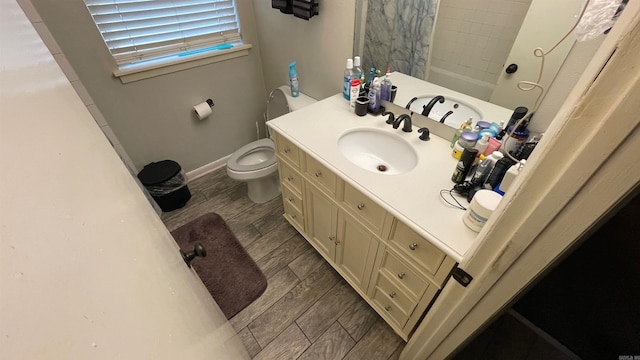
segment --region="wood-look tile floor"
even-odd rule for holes
[[[162,219],[170,231],[208,212],[215,212],[223,217],[236,236],[268,278],[268,285],[264,294],[230,320],[253,359],[354,359],[381,360],[398,359],[405,343],[376,313],[333,269],[283,217],[283,207],[281,197],[263,204],[253,204],[246,195],[246,186],[227,177],[225,167],[188,183],[192,198],[184,208],[163,214]]]

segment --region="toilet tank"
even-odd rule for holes
[[[318,101],[302,93],[300,93],[298,97],[291,97],[290,88],[288,85],[282,85],[271,92],[268,99],[266,113],[266,120],[268,121],[293,111],[295,111]]]

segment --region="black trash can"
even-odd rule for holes
[[[157,162],[153,162],[145,166],[138,174],[138,178],[163,211],[167,212],[184,207],[192,195],[188,189],[186,176],[177,162],[170,160],[164,160]]]

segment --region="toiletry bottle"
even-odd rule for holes
[[[359,79],[361,82],[361,88],[363,84],[363,72],[361,66],[361,60],[360,56],[355,56],[353,60],[353,75],[352,79]]]
[[[507,192],[515,178],[526,164],[526,160],[522,159],[518,164],[512,165],[506,173],[501,183],[500,182],[499,190],[503,192]]]
[[[493,152],[499,150],[502,144],[502,143],[494,137],[490,137],[488,140],[488,145],[484,153],[486,155],[492,154]]]
[[[470,170],[474,160],[476,157],[478,152],[477,149],[465,149],[460,157],[460,158],[452,175],[451,180],[454,182],[459,184],[465,181],[466,177]]]
[[[497,161],[487,181],[491,186],[494,190],[498,184],[499,185],[503,178],[506,172],[510,167],[516,163],[508,157],[505,157]]]
[[[490,134],[487,133],[483,133],[481,137],[477,142],[475,146],[476,150],[477,148],[479,152],[479,154],[484,154],[484,153],[488,147]]]
[[[460,137],[463,131],[465,131],[465,128],[470,127],[470,125],[472,121],[471,117],[470,119],[469,119],[465,122],[461,124],[459,129],[456,132],[453,137],[451,142],[450,147],[453,148]]]
[[[481,185],[485,183],[494,167],[497,161],[503,158],[503,153],[496,151],[491,154],[485,157],[480,163],[476,169],[471,181],[476,184]]]
[[[369,95],[369,109],[373,112],[378,112],[380,107],[380,82],[379,78],[375,78],[372,82],[372,85],[370,86]]]
[[[508,130],[508,128],[512,126],[525,116],[529,109],[523,106],[520,106],[515,109],[513,113],[506,126],[502,126],[501,132],[495,137],[499,140],[503,140],[502,139],[506,134]]]
[[[355,107],[356,99],[358,98],[360,90],[360,80],[358,79],[353,79],[352,81],[351,79],[350,92],[350,109],[355,112]]]
[[[350,100],[350,93],[351,81],[353,78],[353,60],[351,59],[347,59],[346,67],[344,71],[343,86],[343,96],[346,100]]]
[[[298,97],[299,95],[299,85],[297,75],[296,66],[296,62],[294,61],[289,64],[289,76],[290,84],[291,96],[294,97]]]
[[[391,68],[389,67],[388,66],[386,74],[383,81],[382,80],[381,89],[381,100],[391,101],[391,93],[392,83],[390,79],[390,76]]]
[[[477,139],[477,134],[473,132],[463,131],[460,137],[456,142],[453,147],[452,156],[456,159],[460,159],[462,152],[466,149],[472,149],[476,145]]]

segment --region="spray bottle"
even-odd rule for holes
[[[289,76],[290,84],[291,96],[294,97],[298,97],[299,95],[299,87],[296,68],[296,62],[294,61],[289,64]]]

